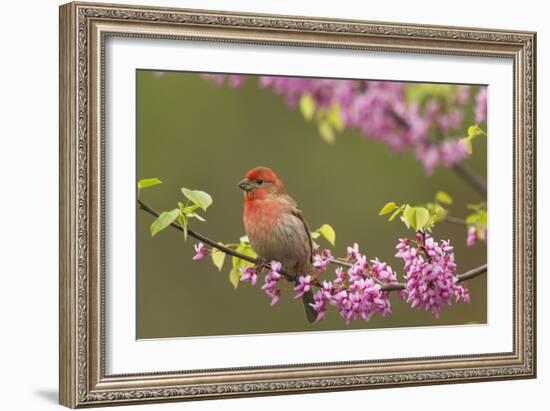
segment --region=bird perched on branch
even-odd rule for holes
[[[312,256],[313,246],[309,228],[295,200],[287,194],[283,184],[279,177],[268,167],[257,167],[248,171],[244,179],[240,181],[238,185],[245,193],[245,200],[243,218],[245,229],[254,250],[260,259],[266,262],[277,261],[281,263],[284,270],[293,273],[297,276],[312,273]],[[302,296],[308,321],[312,322],[316,320],[317,313],[309,303],[313,303],[313,296],[310,290]]]

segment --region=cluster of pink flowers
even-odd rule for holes
[[[272,306],[278,303],[280,299],[280,291],[277,287],[277,285],[282,276],[279,272],[281,269],[281,263],[274,261],[272,261],[270,265],[270,271],[266,274],[262,288],[262,289],[267,295],[271,297],[271,304]]]
[[[487,239],[487,230],[485,229],[479,229],[475,227],[469,227],[468,229],[466,243],[468,247],[472,247],[476,244],[478,239],[484,241],[488,240]]]
[[[300,276],[294,289],[295,293],[295,298],[297,299],[302,297],[302,296],[310,291],[312,286],[312,276],[308,274],[309,275]]]
[[[250,282],[253,287],[257,282],[258,276],[256,269],[255,267],[248,266],[250,267],[247,267],[242,270],[242,274],[240,278],[240,281],[245,282]]]
[[[333,257],[329,249],[325,249],[319,254],[316,246],[313,251],[313,266],[320,272],[325,272],[329,264],[333,261]]]
[[[475,116],[475,120],[477,124],[481,123],[485,121],[487,116],[487,87],[482,87],[478,93],[476,97]]]
[[[472,247],[476,244],[477,240],[477,231],[475,227],[470,227],[468,230],[466,242],[467,246]]]
[[[348,324],[358,318],[367,321],[377,314],[384,316],[391,314],[389,291],[384,291],[384,286],[398,283],[396,274],[390,266],[377,258],[369,260],[360,251],[357,243],[347,248],[347,259],[339,260],[344,266],[340,265],[334,270],[335,276],[332,280],[318,280],[317,275],[326,271],[327,265],[335,260],[328,249],[319,254],[315,249],[314,256],[314,265],[316,272],[298,276],[294,289],[296,299],[301,298],[308,292],[314,292],[314,302],[310,304],[317,313],[316,321],[324,320],[328,306],[332,305]],[[458,283],[453,248],[448,241],[436,242],[429,233],[418,232],[414,240],[400,238],[395,256],[403,260],[406,280],[405,289],[397,291],[400,298],[405,298],[413,309],[431,311],[438,319],[443,305],[451,305],[453,295],[456,301],[470,302],[469,290]],[[261,289],[270,297],[272,306],[278,303],[281,295],[278,284],[282,277],[281,273],[282,265],[276,261],[271,261]],[[250,282],[253,287],[258,282],[258,274],[255,266],[242,268],[241,282]],[[196,253],[192,260],[201,260],[208,254],[208,250],[201,242],[195,245]]]
[[[381,290],[381,284],[396,283],[397,279],[392,269],[387,264],[376,259],[369,262],[366,257],[359,252],[357,243],[352,247],[348,247],[348,259],[351,263],[349,268],[338,267],[335,271],[335,278],[331,281],[323,281],[314,295],[314,301],[311,305],[317,313],[317,322],[325,317],[328,305],[333,305],[339,313],[345,320],[347,324],[358,318],[368,321],[374,315],[378,313],[385,316],[391,313],[389,298],[389,293]],[[295,288],[296,298],[300,298],[303,294],[311,289],[312,277],[308,275],[299,278],[299,283]]]
[[[284,97],[291,108],[296,108],[302,95],[310,95],[318,107],[329,107],[335,104],[339,106],[344,126],[359,130],[364,137],[376,139],[385,144],[394,151],[412,150],[416,158],[421,161],[427,174],[431,174],[436,166],[450,167],[458,163],[468,156],[467,148],[460,140],[464,137],[463,120],[463,113],[470,99],[471,86],[457,86],[449,90],[449,95],[443,100],[434,95],[420,105],[418,101],[407,101],[407,83],[402,82],[288,77],[259,76],[259,85]],[[487,109],[486,87],[481,87],[476,99],[475,117],[478,123],[485,121]],[[217,84],[222,84],[226,80],[231,87],[238,87],[245,83],[246,76],[232,75],[204,75]]]
[[[277,287],[279,281],[282,277],[280,273],[281,267],[281,263],[276,261],[272,261],[269,266],[270,266],[269,270],[264,279],[264,284],[262,287],[262,289],[267,295],[271,297],[271,304],[272,306],[278,303],[280,299],[280,291]],[[257,281],[258,275],[255,267],[247,267],[242,270],[243,272],[240,278],[240,281],[245,282],[250,282],[254,286]]]
[[[396,257],[403,259],[406,282],[406,298],[412,308],[430,310],[438,319],[440,314],[442,305],[451,305],[451,299],[454,295],[457,302],[461,299],[466,302],[470,301],[469,292],[467,288],[457,284],[456,269],[454,258],[453,248],[448,241],[437,242],[427,233],[417,233],[415,242],[408,239],[401,239],[396,247],[398,251]]]

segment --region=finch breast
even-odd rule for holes
[[[291,213],[282,213],[278,216],[272,215],[257,215],[256,218],[245,218],[245,228],[249,237],[252,247],[261,259],[268,261],[276,260],[280,262],[285,269],[300,273],[308,271],[310,263],[311,250],[309,237],[301,220]]]

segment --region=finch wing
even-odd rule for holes
[[[308,224],[305,219],[302,212],[293,200],[293,203],[292,214],[296,217],[303,223],[304,229],[306,232],[309,242],[310,249],[310,253],[309,262],[312,263],[313,261],[313,244],[311,236],[311,233]]]

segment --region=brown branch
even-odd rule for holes
[[[469,169],[464,165],[460,163],[456,163],[452,168],[453,170],[483,196],[486,197],[487,195],[487,187],[485,181],[480,177]]]
[[[448,215],[447,215],[445,216],[444,216],[442,221],[460,225],[464,225],[466,226],[469,224],[463,219]]]
[[[468,281],[466,280],[472,279],[482,274],[487,272],[487,264],[483,265],[475,268],[468,271],[457,276],[458,278],[458,282]]]
[[[200,241],[229,255],[233,256],[262,267],[269,268],[269,264],[257,259],[238,252],[230,248],[218,243],[199,233],[188,228],[187,231],[188,235]],[[487,271],[487,263],[457,276],[459,282],[474,278]],[[406,286],[402,283],[394,283],[390,284],[385,284],[381,285],[381,291],[395,291],[404,290]],[[137,200],[139,208],[153,216],[159,217],[160,213],[156,210],[149,206],[139,199]],[[285,270],[281,270],[278,272],[289,281],[296,281],[297,274],[289,272]],[[332,264],[348,267],[352,266],[349,262],[338,260],[331,260]],[[170,226],[182,232],[184,231],[183,227],[178,223],[174,222]]]
[[[190,236],[198,240],[227,254],[241,259],[254,264],[257,266],[263,266],[269,269],[269,265],[257,259],[238,252],[230,248],[218,243],[199,233],[188,228],[186,233]],[[159,212],[138,199],[137,201],[139,208],[156,217],[160,216]],[[295,281],[296,277],[296,274],[290,273],[284,270],[280,270],[279,273],[289,280]],[[173,222],[170,226],[182,232],[184,231],[183,227],[177,222]]]
[[[462,282],[467,280],[472,279],[482,274],[487,272],[487,264],[485,264],[470,270],[457,276],[458,282]],[[405,284],[399,283],[394,283],[390,284],[385,284],[381,286],[381,291],[399,291],[405,289]]]

